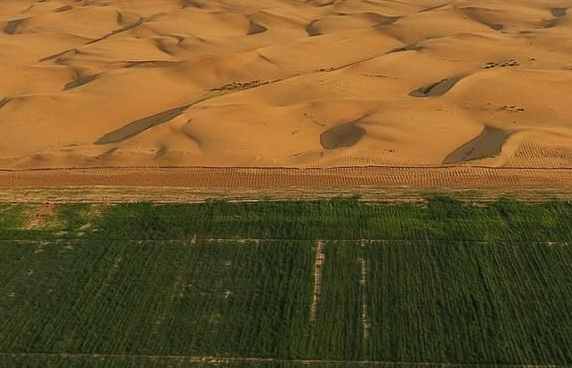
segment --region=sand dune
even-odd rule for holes
[[[572,0],[266,0],[1,0],[0,13],[0,168],[30,168],[130,166],[219,166],[290,167],[385,166],[479,166],[521,168],[572,168]]]

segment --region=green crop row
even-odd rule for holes
[[[518,242],[537,241],[572,241],[572,204],[558,201],[535,205],[504,199],[487,206],[467,205],[450,198],[435,197],[429,199],[427,205],[398,204],[368,204],[352,200],[280,202],[236,203],[213,201],[200,204],[156,205],[148,203],[129,204],[110,206],[92,212],[89,205],[58,205],[53,216],[55,225],[51,227],[27,229],[10,220],[0,211],[0,239],[12,239],[86,238],[101,239],[168,239],[217,238],[299,239],[303,240],[322,239],[394,239],[425,241],[429,240],[506,241]]]
[[[135,204],[101,207],[86,205],[60,205],[42,222],[29,222],[38,206],[0,206],[0,318],[0,367],[201,367],[210,363],[190,363],[189,356],[272,358],[277,362],[243,360],[218,363],[225,367],[306,367],[300,360],[314,360],[310,367],[360,367],[361,362],[414,362],[421,364],[516,365],[572,365],[572,205],[561,201],[535,205],[503,200],[488,206],[471,206],[446,198],[433,198],[425,206],[365,204],[352,200],[240,203],[211,202],[192,205]]]
[[[314,338],[314,352],[319,358],[386,361],[479,363],[506,364],[521,363],[570,364],[572,359],[572,270],[569,266],[572,259],[572,246],[559,246],[516,244],[433,243],[427,244],[403,243],[347,243],[331,242],[326,245],[326,258],[323,278],[322,311],[333,319],[326,318]]]
[[[41,242],[4,242],[0,243],[0,323],[0,353],[43,353],[241,357],[359,361],[445,362],[479,364],[571,364],[572,356],[572,246],[512,244],[368,242],[326,242],[323,250],[325,259],[320,272],[316,320],[310,318],[315,285],[314,268],[316,244],[307,242],[138,242],[124,241],[83,243],[79,241]]]
[[[302,341],[311,294],[311,267],[313,263],[311,246],[302,242],[277,244],[251,243],[238,244],[212,243],[174,243],[140,244],[122,241],[84,244],[80,242],[49,243],[0,243],[0,257],[3,261],[0,270],[0,352],[102,352],[126,354],[246,355],[263,356],[289,356]]]

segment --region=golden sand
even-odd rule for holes
[[[431,167],[458,165],[515,168],[572,168],[572,8],[571,0],[113,0],[1,0],[0,9],[0,168],[31,168],[133,166],[316,167],[365,166]]]

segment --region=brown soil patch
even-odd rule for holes
[[[45,204],[40,206],[37,211],[29,226],[31,228],[38,228],[45,227],[47,223],[47,218],[53,213],[55,206],[53,203],[47,203]]]

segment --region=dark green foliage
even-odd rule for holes
[[[358,360],[362,358],[362,341],[363,337],[360,319],[361,311],[360,297],[361,293],[360,286],[360,262],[359,255],[360,249],[359,244],[352,243],[351,245],[339,243],[333,243],[325,245],[325,261],[322,272],[320,302],[318,306],[318,317],[315,326],[312,330],[311,349],[308,354],[313,357],[340,360]]]
[[[0,256],[11,261],[0,269],[0,279],[10,281],[1,285],[0,304],[0,352],[38,351],[128,354],[198,355],[290,356],[299,349],[306,326],[311,292],[312,247],[302,242],[262,243],[249,242],[240,244],[198,242],[194,244],[179,242],[138,244],[133,242],[91,243],[65,242],[55,244],[19,243],[0,243]]]
[[[218,201],[189,205],[154,205],[150,203],[127,204],[105,207],[97,217],[91,213],[88,205],[64,205],[56,206],[52,228],[26,229],[20,227],[16,209],[10,211],[16,215],[0,215],[0,239],[76,238],[81,227],[89,223],[89,237],[103,240],[122,239],[152,239],[231,238],[296,239],[362,239],[504,241],[524,242],[533,241],[572,241],[572,204],[563,202],[551,202],[533,205],[506,199],[501,200],[489,206],[466,205],[454,199],[434,196],[429,198],[426,206],[414,205],[366,204],[353,199],[336,198],[329,201],[233,203]]]
[[[338,198],[329,201],[232,203],[218,201],[189,205],[129,204],[98,208],[88,205],[58,205],[46,226],[28,227],[32,208],[27,206],[0,206],[0,314],[0,367],[175,367],[204,368],[212,364],[191,362],[190,356],[273,358],[279,361],[241,361],[219,362],[219,366],[252,368],[363,367],[359,361],[394,362],[455,363],[484,367],[488,364],[572,365],[572,205],[564,202],[529,204],[502,199],[489,206],[466,205],[451,198],[432,196],[425,205],[366,204],[353,199]],[[310,319],[314,279],[314,264],[318,239],[324,239],[325,262],[321,270],[320,294],[317,320]],[[47,353],[55,355],[24,356],[19,353]],[[298,360],[319,360],[308,365]]]
[[[0,230],[21,228],[25,225],[26,219],[24,212],[25,212],[26,206],[22,205],[0,204]]]
[[[452,199],[435,197],[430,199],[427,206],[408,205],[366,204],[350,199],[335,199],[330,201],[234,203],[215,201],[193,205],[175,205],[129,204],[109,207],[93,226],[99,230],[98,237],[106,239],[162,239],[219,238],[326,239],[391,239],[446,240],[523,241],[555,241],[572,240],[572,203],[554,202],[538,205],[533,205],[507,200],[502,200],[490,206],[469,206]]]
[[[90,222],[92,220],[93,220],[91,212],[91,205],[87,204],[68,204],[64,205],[60,205],[56,206],[53,215],[57,220],[59,224],[63,229],[78,229]]]
[[[484,363],[543,363],[569,364],[572,359],[572,270],[569,265],[572,260],[572,247],[518,244],[476,244],[459,242],[454,244],[372,243],[363,249],[368,266],[368,283],[366,291],[370,313],[369,317],[372,327],[368,346],[368,359],[379,360]]]

